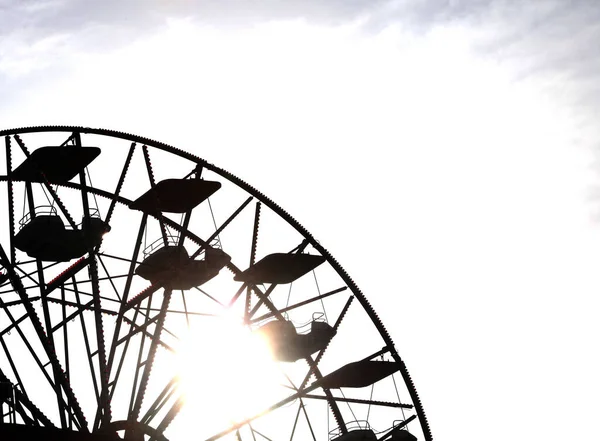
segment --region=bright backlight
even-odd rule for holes
[[[177,418],[172,429],[182,430],[182,439],[191,438],[193,434],[210,432],[220,430],[259,412],[274,402],[274,398],[282,377],[277,365],[272,359],[267,344],[258,335],[254,334],[236,318],[226,316],[199,324],[192,325],[178,352],[178,370],[180,374],[180,388],[186,401],[181,413]]]

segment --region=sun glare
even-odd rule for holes
[[[220,430],[240,421],[261,411],[273,403],[279,384],[284,381],[265,341],[242,324],[239,318],[226,315],[209,322],[192,325],[178,352],[178,368],[180,379],[180,390],[184,398],[184,407],[177,419],[177,425],[183,432],[184,439],[199,431]]]

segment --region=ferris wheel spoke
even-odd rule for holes
[[[189,226],[189,223],[191,219],[191,215],[193,210],[188,210],[185,214],[182,226],[182,231],[187,231]],[[186,238],[185,234],[180,234],[178,240],[177,246],[181,248],[183,247],[185,236]]]
[[[15,291],[11,288],[1,291],[0,290],[0,295],[2,294],[11,293]],[[24,287],[25,290],[32,289],[38,287],[37,282],[35,285],[31,286]],[[17,301],[12,301],[7,303],[7,305],[23,303],[21,302],[23,301],[19,300]],[[29,297],[30,301],[37,300],[39,300],[39,297]]]
[[[65,306],[67,305],[72,306],[77,308],[77,310],[69,315],[70,316],[65,317],[58,323],[51,328],[51,332],[53,333],[57,331],[62,327],[66,327],[67,323],[74,319],[84,311],[89,310],[93,308],[93,300],[85,304],[80,304],[73,302],[69,302],[65,300],[52,299],[50,300]]]
[[[111,276],[105,264],[101,257],[97,252],[95,255],[100,263],[106,275],[107,276],[102,278],[98,277],[97,278],[98,282],[102,280],[108,280],[112,287],[113,291],[119,302],[121,302],[121,296],[120,298],[119,292],[115,285],[113,280],[120,277],[125,277],[123,276],[115,276],[113,275]]]
[[[75,133],[76,132],[71,132],[70,134],[65,141],[64,141],[59,145],[62,147],[66,146],[73,141]]]
[[[77,308],[77,310],[67,321],[73,318],[81,313],[85,311],[100,311],[100,313],[108,315],[117,315],[117,312],[110,310],[102,308],[98,309],[94,304],[95,300],[91,299],[88,303],[83,304],[66,300],[62,298],[47,297],[47,301],[54,303],[75,308]],[[65,324],[64,319],[62,321],[52,327],[52,332],[54,332]],[[61,291],[75,292],[75,290],[64,287],[61,287]],[[85,293],[78,291],[80,295]]]
[[[213,296],[208,293],[204,290],[198,287],[194,287],[194,289],[195,289],[210,299],[224,308],[225,308],[225,305]]]
[[[208,246],[212,243],[214,239],[218,237],[223,231],[242,211],[252,200],[254,197],[250,196],[237,208],[221,226],[217,228],[213,234],[194,252],[190,257],[190,259],[194,259]]]
[[[166,429],[178,414],[183,406],[184,405],[184,401],[182,397],[179,397],[171,407],[160,423],[158,425],[156,431],[157,433],[162,435]],[[151,438],[151,441],[155,438]]]
[[[153,322],[157,320],[160,321],[153,334],[143,331],[151,340],[151,345],[145,361],[141,363],[142,354],[144,346],[144,338],[141,343],[138,358],[138,369],[135,376],[130,407],[130,416],[134,411],[139,413],[141,402],[144,397],[149,378],[149,373],[152,368],[156,351],[157,345],[160,345],[173,352],[171,347],[162,342],[159,337],[160,332],[159,328],[161,317],[163,321],[162,330],[168,331],[164,326],[164,317],[167,310],[161,308],[161,313],[154,319],[149,319]],[[148,418],[151,420],[160,410],[176,390],[169,390],[179,381],[177,375],[165,387],[162,392],[150,407],[142,421]],[[144,372],[138,388],[138,392],[135,403],[134,400],[135,387],[137,386],[137,377],[139,370],[144,365]],[[169,421],[173,419],[179,410],[180,405],[172,408],[166,415],[171,417]],[[156,433],[162,436],[163,431],[166,426],[157,428]],[[168,304],[168,300],[163,299],[163,305]],[[130,341],[129,338],[126,343],[126,348]],[[139,310],[139,306],[135,309]],[[146,311],[149,312],[149,307]],[[121,366],[119,364],[119,371]]]
[[[186,310],[184,306],[184,311],[173,309],[168,309],[166,313],[173,314],[188,314],[189,316],[210,317],[221,317],[221,314],[205,313]],[[170,331],[165,327],[162,329],[177,339],[179,339],[179,337]],[[158,312],[161,310],[158,308],[149,308],[147,311]],[[143,312],[139,312],[145,317],[148,318]],[[128,320],[127,318],[124,320]]]
[[[162,328],[162,332],[165,332],[177,340],[179,340],[179,337],[168,329],[167,327],[163,325]],[[167,313],[178,313],[181,311],[176,311],[168,309],[165,311],[165,315]],[[164,345],[164,347],[169,347],[159,339],[158,344],[160,345]],[[150,308],[149,311],[156,311],[156,309]],[[150,318],[148,317],[150,316],[146,315],[146,319]],[[175,352],[172,349],[171,352]]]
[[[260,220],[261,205],[262,205],[260,201],[257,201],[255,208],[255,213],[253,226],[251,248],[250,252],[249,267],[255,264],[256,260],[256,255],[258,240],[258,235]],[[252,291],[250,287],[246,287],[246,295],[244,311],[244,323],[248,323],[250,319],[250,315],[251,297]]]
[[[264,434],[257,430],[251,427],[252,432],[257,434],[264,439],[268,441],[273,441],[273,440]]]
[[[37,267],[35,270],[28,273],[22,269],[20,265],[16,265],[12,266],[18,271],[26,278],[34,283],[34,286],[30,287],[26,287],[28,289],[35,287],[37,288],[41,286],[40,285],[39,281],[33,278],[32,276],[36,274],[38,272]]]
[[[109,224],[121,191],[128,170],[133,156],[136,145],[136,143],[132,142],[126,159],[123,168],[121,172],[120,177],[108,210],[105,220],[106,223]]]
[[[253,308],[248,315],[250,321],[254,315],[263,304],[278,285],[276,283],[272,283],[267,290],[263,293],[259,293],[255,291],[251,288],[249,288],[250,290],[255,292],[255,293],[259,298],[259,300]],[[281,315],[281,311],[276,309],[277,314]],[[272,310],[271,315],[277,315]],[[274,304],[273,307],[274,309]]]
[[[248,284],[244,283],[238,288],[238,289],[236,293],[234,294],[230,300],[227,305],[227,308],[231,308],[239,298],[244,291],[245,290],[247,290],[247,292],[251,292],[251,289]]]
[[[149,286],[143,290],[138,294],[125,303],[123,303],[123,308],[124,312],[125,312],[135,307],[142,302],[148,298],[157,291],[162,288],[159,284],[154,284]]]
[[[145,329],[151,325],[158,320],[159,316],[157,314],[154,318],[145,320],[144,324],[138,326],[134,321],[129,319],[125,316],[125,321],[129,324],[132,330],[127,334],[121,338],[116,342],[116,347],[123,343],[129,340],[134,336],[141,332],[145,332]],[[150,336],[152,334],[146,333],[146,335]]]
[[[127,277],[129,275],[125,274],[119,274],[117,275],[113,275],[101,277],[98,278],[99,281],[109,281]],[[118,298],[117,299],[113,299],[106,297],[100,297],[104,300],[105,300],[121,304],[122,302],[120,297],[120,293],[117,291],[114,295]],[[80,283],[89,283],[93,280],[89,279],[85,279],[80,281],[82,282]],[[72,284],[69,282],[65,282],[64,285],[66,286]],[[96,254],[97,258],[101,254]]]
[[[136,240],[133,251],[128,272],[122,297],[122,301],[115,324],[114,332],[107,363],[107,370],[109,375],[111,374],[116,348],[116,343],[119,338],[122,323],[126,310],[125,308],[129,295],[136,265],[137,257],[138,257],[147,220],[147,215],[143,214],[138,230],[138,234]]]
[[[259,299],[253,310],[249,314],[250,319],[257,309],[263,304],[269,309],[271,314],[279,320],[285,320],[285,319],[276,306],[269,300],[269,296],[278,284],[272,283],[267,290],[263,293],[256,283],[252,283],[245,281],[243,283],[229,303],[229,307],[235,303],[243,291],[245,287],[248,287]],[[234,264],[230,262],[229,267],[235,274],[239,274],[242,272]]]
[[[100,404],[99,402],[100,398],[98,385],[94,367],[93,364],[93,357],[91,348],[86,324],[83,315],[83,309],[76,312],[79,317],[81,329],[82,329],[83,338],[87,356],[88,364],[89,368],[96,401]],[[73,278],[74,293],[78,304],[81,304],[77,283],[74,277]],[[94,301],[92,300],[88,303],[91,307]]]
[[[295,309],[312,303],[347,290],[348,286],[344,286],[328,292],[311,298],[290,306],[279,309],[279,312],[282,313],[288,312]],[[273,317],[273,313],[266,313],[266,314],[250,320],[250,323],[255,323],[263,321]]]
[[[130,416],[130,420],[137,420],[148,383],[157,348],[159,344],[161,333],[163,329],[167,311],[172,292],[170,289],[165,289],[160,313],[151,341],[147,359],[137,393]]]
[[[6,136],[5,139],[6,161],[7,175],[8,201],[9,211],[9,235],[10,257],[10,262],[14,265],[16,261],[16,251],[14,246],[15,224],[14,201],[14,194],[12,181],[11,177],[12,173],[12,162],[11,141],[10,136]]]
[[[178,381],[179,383],[179,377],[176,375],[171,379],[159,394],[156,398],[154,402],[150,405],[144,416],[139,421],[144,424],[149,424],[158,413],[177,391]]]
[[[113,380],[109,384],[111,387],[111,400],[114,395],[121,371],[131,340],[127,339],[119,360],[118,364]],[[128,322],[130,326],[129,325],[129,330],[133,329],[133,323],[136,319],[140,311],[140,307],[139,305],[135,308],[135,312],[133,316],[133,319]],[[116,347],[114,344],[111,348],[111,351],[116,351]]]
[[[204,168],[203,164],[199,163],[195,163],[197,164],[184,176],[180,179],[187,179],[191,177],[193,175],[195,175],[197,179],[201,179]]]
[[[33,282],[33,285],[27,287],[23,286],[24,291],[25,290],[37,288],[41,288],[40,282],[32,277],[32,276],[36,275],[38,271],[37,267],[34,271],[28,272],[21,268],[21,265],[14,264],[13,268],[23,275],[21,276]],[[10,279],[8,285],[12,287],[8,292],[14,292],[14,287],[10,283]],[[39,299],[41,297],[27,297],[31,301]]]
[[[260,220],[261,207],[262,205],[260,201],[257,201],[255,205],[255,213],[253,226],[250,259],[249,267],[255,263],[258,240],[258,236]]]
[[[63,287],[66,291],[74,293],[76,291],[72,288],[73,282],[69,283],[65,283]],[[98,296],[103,300],[113,303],[117,303],[120,305],[120,301],[104,296]],[[107,309],[101,309],[101,312],[111,315],[118,315],[118,311],[115,311]],[[93,298],[94,294],[82,290],[78,290],[78,293],[83,296],[91,297]],[[90,282],[90,280],[76,282],[81,284]],[[95,309],[90,308],[91,311]],[[54,300],[56,299],[51,299]],[[74,305],[77,306],[79,305]]]
[[[393,439],[392,436],[406,426],[415,419],[417,418],[417,415],[411,415],[411,416],[407,418],[403,421],[399,423],[392,428],[377,440],[380,441],[384,441],[389,439]]]
[[[309,418],[303,401],[301,397],[299,400],[300,406],[302,410],[304,415],[310,431],[313,439],[313,441],[317,441],[315,435],[312,425]]]
[[[150,333],[145,330],[148,326],[158,320],[159,315],[152,319],[149,319],[147,314],[144,314],[140,309],[142,304],[138,304],[135,308],[135,313],[132,319],[124,317],[124,321],[129,325],[129,333],[124,337],[119,340],[114,348],[122,343],[125,344],[124,348],[120,357],[114,379],[109,385],[111,388],[111,397],[113,396],[128,349],[132,337],[140,332],[141,332],[152,341],[155,337],[155,334]],[[145,339],[142,339],[140,345],[136,372],[135,376],[134,385],[137,385],[137,373],[140,367],[149,361],[148,357],[145,362],[141,362],[144,347]],[[147,319],[144,324],[139,326],[135,323],[138,315],[141,315]],[[158,338],[158,344],[171,352],[175,350]],[[135,388],[133,389],[131,399],[130,410],[133,406],[134,394]],[[151,310],[149,301],[146,309],[147,313]]]
[[[248,426],[250,429],[253,441],[257,441],[256,438],[254,429],[252,427],[251,423],[248,423]]]
[[[259,299],[258,303],[263,304],[269,309],[271,314],[279,320],[285,321],[285,319],[279,310],[268,298],[269,295],[273,290],[276,284],[272,284],[264,293],[254,284],[249,284],[252,289],[254,293]],[[252,312],[249,317],[252,318]],[[255,306],[256,310],[258,308]]]
[[[15,301],[6,302],[4,303],[4,307],[6,307],[18,305],[22,305],[24,302],[21,300],[13,300]],[[31,302],[35,301],[40,300],[40,297],[38,296],[32,296],[34,297],[29,297],[27,300]]]
[[[9,333],[14,329],[22,322],[26,320],[29,316],[29,315],[30,314],[26,313],[20,317],[16,320],[12,319],[10,325],[3,329],[0,333],[0,337],[4,336],[5,334]],[[10,304],[3,302],[0,298],[0,305],[2,308],[6,308],[12,305],[8,305]],[[18,302],[22,303],[21,301]]]
[[[92,282],[94,313],[96,328],[96,335],[97,351],[99,363],[99,370],[98,374],[100,378],[100,397],[99,395],[100,404],[103,414],[100,421],[105,424],[110,421],[111,409],[110,397],[108,393],[108,377],[106,351],[104,337],[104,332],[102,318],[102,314],[98,279],[97,260],[91,251],[90,256],[91,260],[90,267]]]
[[[100,251],[96,254],[99,256],[106,257],[112,259],[121,261],[129,263],[133,263],[135,270],[135,265],[139,265],[143,262],[133,260],[126,258],[114,255],[109,254],[105,252],[100,252]],[[123,276],[112,276],[115,277],[130,277],[129,272]]]
[[[134,408],[136,404],[136,399],[139,395],[139,387],[138,382],[140,370],[144,365],[146,365],[149,359],[149,354],[144,361],[142,361],[144,353],[145,343],[146,345],[146,339],[142,338],[140,342],[134,376],[133,381],[133,385],[131,393],[128,416],[128,420],[131,424],[136,421],[138,417],[133,416]],[[153,293],[152,292],[146,306],[147,312],[150,307],[152,300]],[[141,305],[137,305],[136,309],[141,309]]]
[[[72,265],[47,283],[44,290],[44,296],[47,296],[55,290],[56,288],[64,286],[65,282],[66,282],[73,277],[80,271],[85,268],[89,265],[90,259],[86,257],[83,257],[78,260]],[[46,269],[54,265],[50,265],[44,269]]]
[[[301,410],[301,404],[299,403],[297,412],[296,413],[295,419],[293,424],[291,433],[290,437],[290,441],[293,441],[296,429],[300,414]]]
[[[43,265],[40,259],[36,259],[36,262],[41,300],[43,314],[46,331],[46,336],[50,346],[50,350],[54,351],[56,346],[55,345],[54,336],[52,332],[52,323],[48,306],[48,300],[45,294],[45,286]],[[58,367],[56,363],[52,364],[52,368],[55,384],[56,395],[61,394],[60,387],[60,380],[59,376],[66,375],[63,371],[57,371]],[[64,406],[59,403],[59,415],[61,422],[61,427],[67,427],[66,414],[67,412]]]
[[[414,406],[410,404],[391,402],[386,402],[375,400],[358,399],[343,397],[334,397],[334,400],[337,402],[374,405],[384,407],[410,409],[414,408]],[[318,400],[327,400],[327,397],[319,395],[309,394],[302,394],[303,398],[313,399]]]
[[[322,388],[327,400],[328,405],[331,410],[337,424],[342,434],[347,433],[347,429],[344,423],[343,417],[335,400],[329,388]],[[323,377],[317,365],[311,356],[305,358],[308,364],[310,369],[317,380],[317,382],[323,379]]]
[[[69,350],[68,339],[68,335],[67,330],[68,326],[66,324],[63,328],[63,349],[65,368],[65,374],[67,378],[71,379],[70,363]],[[63,323],[66,318],[66,305],[64,304],[65,300],[65,291],[64,286],[61,290],[61,300],[64,302],[61,306],[62,319]],[[68,415],[69,420],[68,423],[68,428],[72,430],[73,420],[70,412]],[[53,333],[52,331],[49,333]]]
[[[155,334],[151,333],[146,330],[147,327],[155,322],[159,318],[158,314],[154,319],[149,320],[144,323],[144,325],[138,326],[134,322],[125,317],[126,322],[131,325],[134,330],[121,339],[117,344],[120,344],[124,341],[128,341],[134,336],[141,332],[147,337],[151,339],[154,339]],[[162,347],[166,349],[170,352],[174,353],[175,351],[172,347],[167,344],[160,339],[158,339],[158,344]],[[167,331],[166,328],[163,328],[163,330]]]

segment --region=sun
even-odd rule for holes
[[[194,434],[221,430],[262,411],[272,404],[285,379],[277,364],[273,359],[267,343],[260,337],[242,324],[242,320],[232,314],[225,314],[199,323],[192,323],[178,350],[176,369],[179,375],[179,389],[184,399],[183,408],[173,424],[175,430],[181,433],[181,439],[189,439]]]

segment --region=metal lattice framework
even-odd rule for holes
[[[0,205],[6,208],[0,233],[0,400],[3,414],[0,432],[4,440],[27,434],[51,439],[204,440],[312,439],[317,440],[432,440],[423,408],[407,370],[383,324],[363,294],[334,258],[291,216],[263,194],[230,173],[182,150],[142,137],[114,131],[80,127],[54,126],[1,130],[5,151],[0,169]],[[270,344],[270,358],[253,345],[258,339]]]

